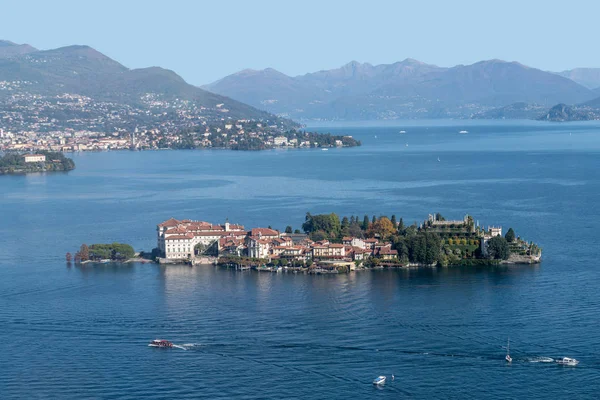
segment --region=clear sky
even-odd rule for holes
[[[600,54],[598,50],[600,1],[565,0],[475,1],[465,0],[431,1],[423,0],[401,1],[368,0],[364,1],[304,0],[265,1],[261,0],[164,1],[110,0],[49,1],[5,0],[1,6],[0,39],[29,44],[42,50],[73,44],[87,44],[131,68],[159,66],[174,70],[192,84],[201,85],[246,68],[261,69],[269,66],[291,76],[338,67],[352,60],[377,64],[399,61],[409,57],[441,66],[451,66],[495,58],[520,62],[540,69],[557,71],[578,67],[600,67]]]

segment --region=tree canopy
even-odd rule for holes
[[[390,236],[395,233],[396,229],[392,222],[386,217],[381,217],[373,223],[372,223],[367,231],[367,236],[372,237],[377,237],[382,239],[386,239]]]
[[[319,231],[323,231],[328,239],[335,239],[339,236],[341,229],[341,223],[339,218],[336,213],[315,215],[314,216],[307,212],[305,222],[302,226],[302,229],[308,234]]]
[[[490,239],[487,244],[488,248],[488,258],[493,259],[500,259],[504,260],[508,259],[510,255],[510,251],[507,240],[501,236],[497,236]]]
[[[509,242],[509,243],[514,241],[516,236],[514,231],[513,228],[509,228],[505,236],[506,241]]]

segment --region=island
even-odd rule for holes
[[[228,223],[220,224],[186,219],[180,220],[172,218],[157,225],[157,246],[152,252],[153,258],[160,263],[214,264],[239,269],[251,269],[273,271],[290,271],[312,273],[337,273],[360,269],[395,267],[405,268],[412,267],[493,266],[501,264],[531,264],[541,262],[542,248],[519,237],[511,227],[504,235],[501,226],[489,226],[485,228],[468,215],[461,220],[446,220],[441,214],[431,214],[420,224],[405,225],[403,218],[397,219],[395,215],[374,217],[345,216],[341,218],[336,213],[315,215],[307,213],[301,230],[287,226],[283,232],[270,227],[245,229],[243,225]]]
[[[69,264],[72,260],[77,264],[83,264],[93,262],[98,262],[102,263],[111,262],[122,262],[137,261],[144,258],[142,257],[134,258],[136,254],[132,246],[128,244],[116,243],[117,242],[109,244],[94,244],[90,245],[82,244],[74,256],[70,253],[66,253],[66,260]]]
[[[69,171],[75,169],[75,164],[73,160],[67,157],[61,152],[40,151],[34,154],[28,153],[8,153],[0,158],[0,174],[21,174],[37,172]]]

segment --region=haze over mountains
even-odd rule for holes
[[[203,87],[208,90],[228,96],[274,113],[296,119],[331,119],[335,120],[456,117],[461,118],[477,116],[492,110],[520,102],[518,109],[538,112],[540,108],[548,109],[558,103],[577,104],[589,101],[599,96],[599,92],[588,88],[595,83],[595,69],[565,71],[559,74],[528,67],[518,63],[495,60],[482,61],[471,65],[459,65],[448,69],[410,59],[392,64],[373,65],[354,61],[336,69],[291,77],[272,69],[241,71]],[[521,104],[530,104],[536,107],[525,107]]]
[[[102,116],[107,113],[122,115],[121,121],[131,120],[131,124],[160,123],[183,127],[202,121],[233,119],[259,119],[289,126],[295,125],[272,114],[299,120],[357,120],[423,118],[539,118],[553,119],[554,115],[591,119],[600,116],[600,68],[579,68],[558,73],[544,71],[514,62],[491,60],[445,68],[410,59],[390,64],[374,65],[353,61],[339,68],[292,77],[270,68],[262,70],[244,70],[200,88],[187,83],[173,71],[157,67],[130,69],[88,46],[75,45],[49,50],[39,50],[29,45],[0,40],[0,102],[5,112],[17,113],[7,119],[15,126],[23,125],[27,119],[26,109],[51,119],[66,118],[60,109],[61,103],[57,98],[66,94],[86,96],[86,105],[77,108],[74,102],[68,107],[70,120],[92,116],[106,125],[103,129],[110,130],[117,126]],[[554,105],[560,105],[556,114],[547,113]],[[41,100],[49,100],[53,107],[45,106]],[[573,107],[573,112],[566,112],[565,104]]]
[[[594,89],[594,91],[600,96],[600,68],[575,68],[575,69],[564,71],[557,73],[560,75],[568,78],[590,89]]]
[[[109,103],[104,109],[119,110],[114,112],[130,113],[133,119],[143,119],[145,114],[161,105],[165,111],[176,114],[178,109],[186,108],[192,110],[194,117],[203,120],[230,118],[235,119],[261,119],[275,121],[280,119],[266,112],[218,94],[212,93],[187,83],[173,71],[157,67],[130,69],[90,47],[77,45],[41,51],[29,45],[20,45],[7,41],[0,41],[0,100],[4,105],[4,110],[25,107],[33,102],[48,98],[51,103],[56,103],[54,97],[69,94],[89,97],[96,105],[100,102]],[[91,105],[85,110],[78,110],[79,114],[93,112],[95,108]]]

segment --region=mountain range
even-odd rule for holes
[[[150,99],[155,102],[176,102],[195,109],[197,115],[205,120],[229,118],[236,119],[252,119],[282,122],[283,120],[269,113],[232,99],[189,84],[173,71],[157,67],[130,69],[92,48],[88,46],[76,45],[41,51],[27,44],[20,45],[7,41],[0,41],[0,83],[4,82],[4,87],[0,86],[0,102],[14,102],[22,99],[24,95],[49,97],[62,95],[66,93],[90,97],[97,102],[108,102],[118,105],[138,108],[142,110],[150,106]]]
[[[547,72],[518,63],[499,60],[491,60],[447,68],[424,63],[413,59],[406,60],[391,64],[374,65],[353,61],[339,68],[292,77],[270,68],[262,70],[244,70],[221,79],[202,88],[227,96],[280,115],[300,120],[322,119],[335,120],[456,117],[460,118],[471,117],[519,102],[518,109],[523,110],[522,104],[533,105],[525,108],[532,110],[536,108],[548,109],[558,103],[576,104],[589,101],[600,96],[600,89],[593,90],[589,87],[600,83],[599,69],[578,69],[557,73]]]
[[[353,61],[339,68],[292,77],[270,68],[262,70],[244,70],[202,87],[190,85],[173,71],[157,67],[130,69],[88,46],[76,45],[47,50],[39,50],[29,45],[0,40],[0,101],[5,115],[12,110],[19,115],[10,117],[12,129],[28,118],[25,109],[32,104],[37,105],[29,111],[43,116],[35,120],[35,129],[45,117],[53,119],[65,114],[57,108],[65,104],[57,99],[66,94],[86,96],[93,104],[84,109],[70,108],[67,120],[74,121],[73,114],[91,116],[108,130],[126,126],[109,123],[103,117],[107,112],[131,119],[130,124],[163,124],[180,128],[202,122],[228,119],[249,119],[266,121],[285,127],[299,126],[287,118],[298,120],[358,120],[420,118],[535,118],[552,115],[585,115],[592,119],[600,107],[600,69],[580,68],[556,73],[544,71],[514,62],[490,60],[447,68],[408,59],[391,64],[374,65]],[[49,100],[55,107],[50,113],[40,100]],[[577,112],[565,113],[563,104],[572,105]],[[547,113],[556,104],[561,104],[560,113]],[[189,111],[181,118],[182,107]]]

